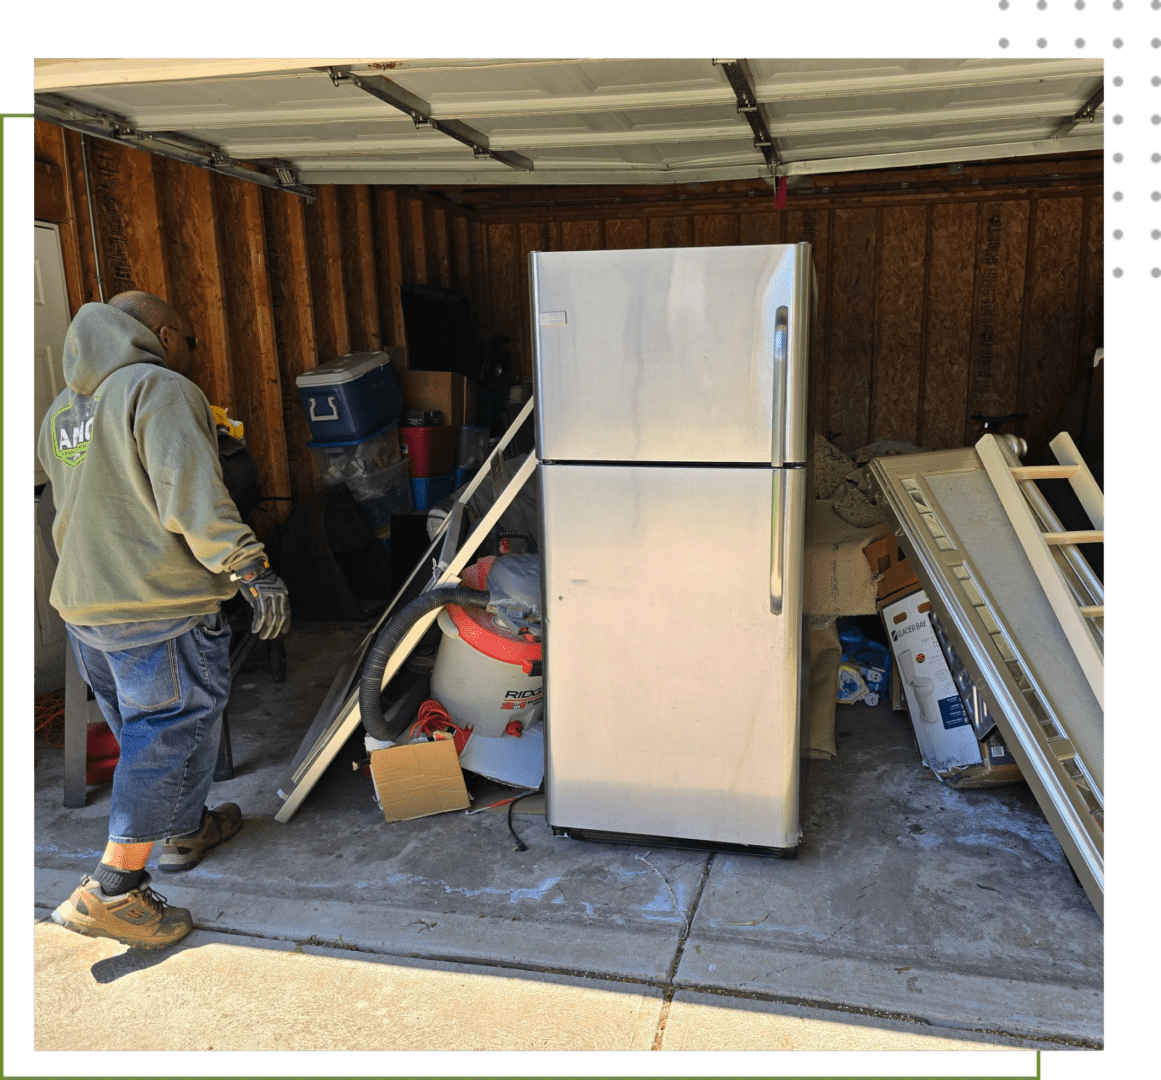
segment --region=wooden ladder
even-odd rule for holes
[[[991,434],[982,436],[975,448],[1098,702],[1103,710],[1103,587],[1075,546],[1086,543],[1104,543],[1103,494],[1069,435],[1062,431],[1050,443],[1058,465],[1022,466],[1009,440]],[[1062,531],[1035,484],[1036,480],[1067,479],[1094,527],[1087,530]],[[1058,549],[1092,597],[1080,596],[1053,554],[1053,549]],[[1051,523],[1047,530],[1042,524],[1045,520]]]

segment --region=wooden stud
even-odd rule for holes
[[[400,288],[403,282],[403,267],[397,194],[390,188],[378,187],[373,190],[373,223],[379,294],[379,308],[383,324],[384,341],[392,346],[406,347],[406,340]]]
[[[490,269],[487,227],[477,220],[472,220],[469,224],[469,239],[472,271],[471,288],[470,294],[477,324],[480,328],[482,340],[486,341],[493,332],[495,318],[490,286]]]
[[[738,214],[738,243],[744,245],[778,244],[787,242],[783,239],[787,216],[785,212],[772,211],[768,212]]]
[[[381,337],[376,270],[369,192],[366,185],[342,185],[336,191],[343,269],[344,296],[347,310],[351,352],[377,351],[381,346]]]
[[[1001,415],[1016,412],[1020,357],[1026,275],[1027,243],[1031,210],[1028,201],[982,202],[977,237],[977,282],[972,333],[972,351],[966,414],[964,418],[965,443],[972,442],[979,430],[979,423],[970,419],[972,414]]]
[[[1074,385],[1077,307],[1080,267],[1080,246],[1083,204],[1082,198],[1044,198],[1035,200],[1034,222],[1030,234],[1032,272],[1027,277],[1025,320],[1016,411],[1037,414],[1037,418],[1019,425],[1016,430],[1027,439],[1033,456],[1045,446]]]
[[[316,202],[306,208],[305,217],[317,354],[317,366],[351,352],[350,335],[345,296],[344,277],[336,190],[334,185],[321,185],[316,188]]]
[[[303,410],[296,382],[298,376],[318,366],[305,220],[305,202],[296,196],[263,188],[267,258],[281,393],[282,413],[291,496],[297,499],[319,488],[318,473],[313,456],[306,446],[313,436]]]
[[[881,232],[878,245],[880,265],[878,274],[874,348],[874,380],[871,386],[869,441],[877,438],[916,442],[918,437],[921,376],[921,344],[926,253],[927,207],[897,206],[881,208]]]
[[[452,214],[451,219],[451,253],[452,273],[451,277],[452,287],[462,295],[472,299],[472,264],[467,217],[462,214]]]
[[[431,211],[431,230],[435,239],[430,249],[434,252],[435,271],[430,280],[438,281],[442,288],[451,289],[452,283],[449,228],[446,211],[440,207]]]
[[[923,364],[923,386],[917,443],[935,449],[963,446],[972,337],[972,308],[977,250],[975,242],[977,207],[969,204],[931,206],[931,226],[924,308],[926,316]]]
[[[228,326],[225,309],[221,253],[209,171],[157,156],[153,162],[166,264],[171,268],[168,300],[191,321],[199,343],[192,356],[190,378],[202,389],[211,403],[230,411],[235,402]]]
[[[256,465],[264,497],[272,497],[255,514],[251,524],[259,538],[267,542],[290,511],[289,502],[273,500],[291,497],[283,401],[273,307],[266,255],[267,249],[261,191],[257,185],[214,174],[213,183],[216,213],[220,225],[222,274],[235,396],[229,414],[244,423],[247,448]]]
[[[520,249],[519,228],[513,224],[486,225],[488,255],[489,293],[492,304],[492,333],[509,337],[514,363],[518,371],[524,371],[530,367],[524,351],[528,332],[527,293],[521,289],[522,277],[519,263]]]
[[[409,283],[426,284],[430,280],[428,274],[427,240],[425,222],[424,203],[414,198],[405,201],[406,214],[409,227],[407,235],[410,242],[409,252],[410,260],[408,278]]]
[[[839,445],[845,450],[854,450],[868,442],[869,424],[869,406],[874,334],[874,300],[875,255],[877,248],[877,214],[875,210],[835,210],[833,223],[834,235],[831,253],[833,276],[830,292],[830,351],[833,361],[825,389],[827,420],[825,429],[842,433]]]

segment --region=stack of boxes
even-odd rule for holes
[[[366,514],[382,545],[390,553],[390,515],[410,512],[413,506],[408,466],[401,453],[398,420],[404,405],[392,360],[401,366],[406,363],[404,350],[391,348],[376,352],[350,353],[299,376],[296,382],[313,438],[307,445],[314,456],[323,486],[346,484]]]

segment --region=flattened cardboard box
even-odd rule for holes
[[[468,807],[470,802],[454,743],[451,739],[402,745],[372,751],[370,757],[372,778],[387,822],[402,821]]]
[[[959,789],[990,787],[1021,781],[1023,776],[998,730],[993,730],[984,741],[978,741],[929,618],[931,605],[921,588],[901,597],[896,593],[879,605],[897,663],[893,666],[892,707],[898,709],[894,696],[901,691],[923,762],[949,786]]]

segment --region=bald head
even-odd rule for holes
[[[167,302],[156,296],[142,291],[126,291],[109,299],[108,304],[137,320],[156,334],[163,347],[166,365],[184,376],[190,373],[191,353],[197,342],[189,321]]]
[[[179,327],[183,320],[169,303],[154,295],[143,291],[127,291],[116,295],[107,301],[109,305],[133,317],[155,333],[164,325],[173,324]]]

